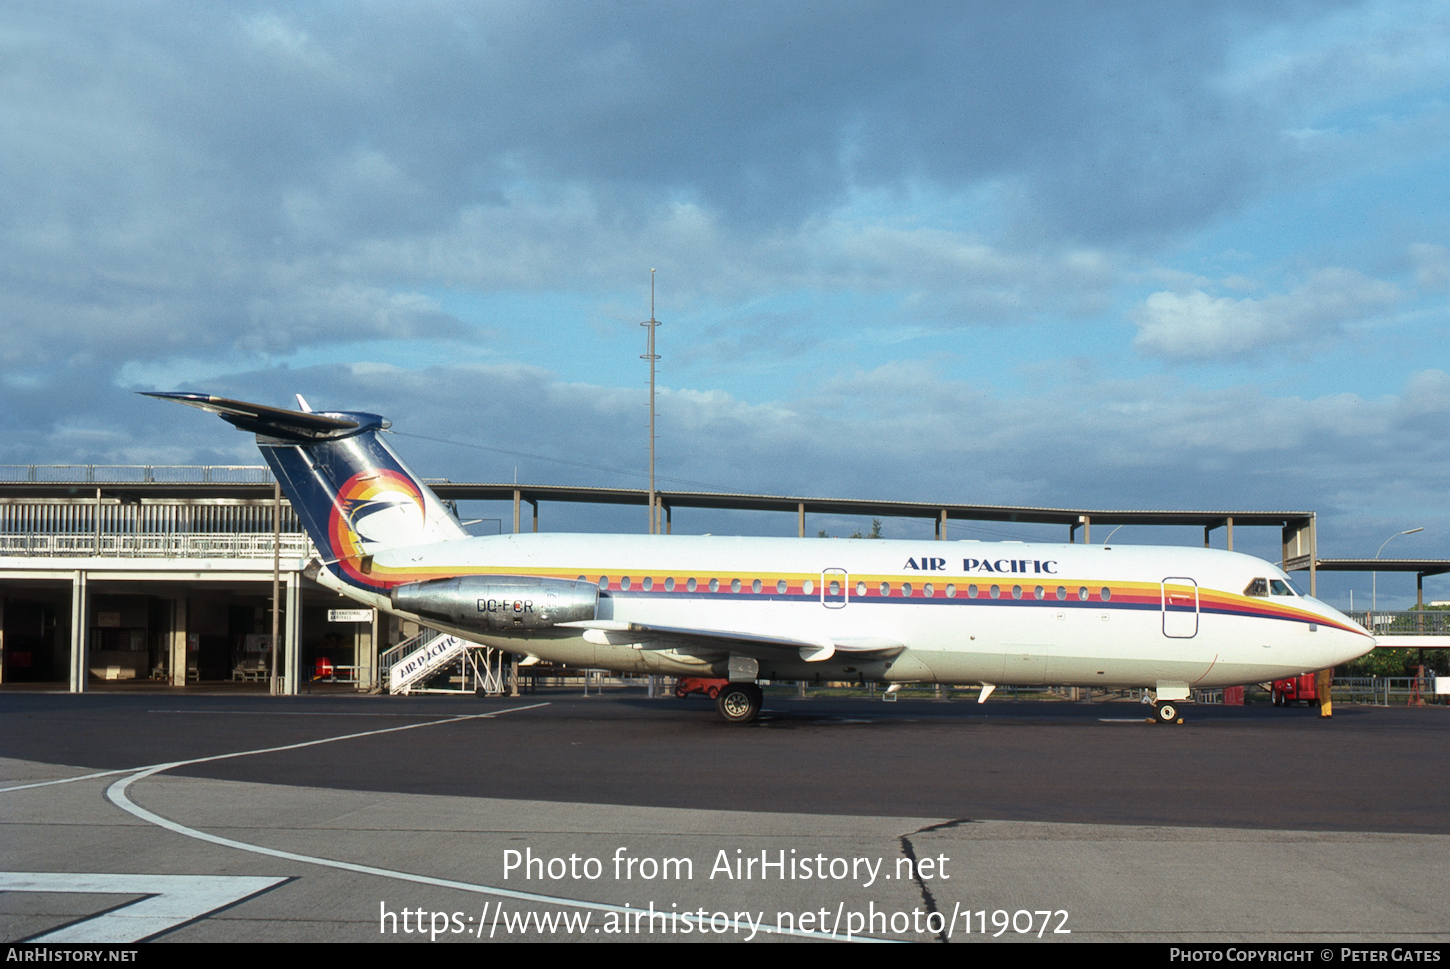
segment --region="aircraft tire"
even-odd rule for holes
[[[1178,718],[1178,712],[1176,704],[1171,701],[1159,701],[1155,706],[1155,718],[1158,723],[1167,724],[1175,722]]]
[[[717,711],[726,722],[742,724],[752,722],[759,713],[763,696],[759,687],[752,683],[731,684],[721,689],[716,700]]]

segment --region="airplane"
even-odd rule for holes
[[[321,585],[364,604],[475,642],[578,668],[729,680],[715,699],[720,717],[733,724],[753,721],[763,702],[757,679],[854,682],[980,685],[979,703],[999,686],[1066,686],[1152,690],[1155,723],[1181,723],[1178,706],[1193,690],[1289,678],[1349,661],[1374,648],[1373,636],[1331,606],[1299,592],[1283,569],[1245,554],[1202,548],[1052,544],[642,535],[528,534],[473,536],[381,437],[391,422],[370,412],[314,412],[299,394],[297,411],[195,393],[161,392],[146,395],[201,408],[251,433],[321,556],[305,572]]]

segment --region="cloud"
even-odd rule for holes
[[[1450,286],[1450,248],[1436,244],[1415,243],[1409,247],[1410,255],[1416,269],[1416,280],[1419,285],[1427,289],[1444,289]]]
[[[1162,291],[1151,294],[1131,318],[1139,329],[1133,345],[1142,353],[1174,361],[1242,359],[1268,347],[1333,342],[1354,324],[1362,323],[1395,305],[1403,295],[1398,287],[1349,269],[1333,268],[1316,271],[1293,292],[1258,298],[1212,297],[1199,288],[1186,293]]]

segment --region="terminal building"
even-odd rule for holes
[[[263,467],[36,466],[0,468],[0,676],[6,684],[35,683],[65,684],[75,693],[106,683],[152,679],[173,684],[267,678],[270,662],[274,572],[279,584],[282,671],[295,688],[305,653],[353,668],[360,683],[372,684],[376,620],[329,623],[329,611],[349,604],[309,582],[301,570],[316,553],[286,501],[275,502],[270,473]]]

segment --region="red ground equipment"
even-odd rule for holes
[[[1310,673],[1287,679],[1272,681],[1272,703],[1276,706],[1285,706],[1300,701],[1310,706],[1318,702],[1315,680],[1315,674]]]
[[[704,695],[713,700],[717,698],[721,690],[730,683],[728,679],[697,678],[693,677],[683,677],[676,681],[675,694],[679,699],[695,693]]]

